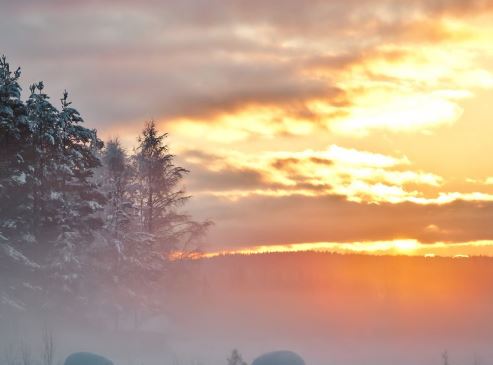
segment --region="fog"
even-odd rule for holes
[[[162,283],[163,291],[156,294],[165,305],[162,314],[146,315],[136,327],[132,320],[122,321],[116,329],[113,324],[77,318],[43,314],[1,313],[1,346],[13,348],[27,345],[34,355],[41,350],[43,327],[53,332],[57,360],[62,361],[72,351],[89,351],[103,354],[119,364],[224,364],[233,349],[237,349],[248,363],[262,353],[286,348],[299,353],[308,364],[442,364],[442,352],[447,351],[452,364],[490,363],[493,359],[493,350],[490,345],[493,338],[493,290],[493,267],[489,258],[452,259],[448,258],[349,256],[315,253],[286,253],[227,257],[177,262]]]

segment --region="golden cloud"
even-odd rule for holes
[[[337,195],[345,197],[349,201],[364,203],[397,203],[410,202],[416,204],[447,204],[457,200],[472,201],[493,201],[493,195],[477,191],[463,192],[443,192],[444,178],[431,173],[413,169],[410,161],[404,156],[397,157],[331,145],[324,151],[307,150],[296,152],[275,152],[243,153],[236,151],[228,151],[219,156],[204,155],[188,152],[186,162],[195,166],[199,177],[204,176],[203,169],[209,172],[208,182],[213,174],[223,183],[215,186],[198,183],[194,185],[196,194],[216,196],[236,200],[254,195],[261,196],[281,196],[299,195],[310,196]]]

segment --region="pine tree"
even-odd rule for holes
[[[111,237],[119,242],[128,231],[128,227],[131,220],[131,211],[132,203],[130,200],[130,186],[133,175],[133,171],[125,151],[120,144],[118,138],[107,142],[102,156],[103,168],[103,176],[102,189],[106,195],[107,201],[105,209],[105,228]]]
[[[61,283],[64,291],[73,295],[77,293],[87,300],[83,287],[85,280],[84,276],[90,275],[91,261],[90,254],[92,242],[102,227],[103,221],[98,215],[105,203],[105,198],[94,180],[94,171],[101,165],[98,155],[103,143],[97,136],[96,131],[81,126],[83,120],[77,110],[71,107],[71,103],[68,99],[68,93],[65,91],[61,100],[62,108],[57,117],[56,129],[53,136],[56,146],[56,153],[53,157],[54,164],[53,176],[51,184],[51,197],[56,203],[56,210],[52,214],[52,219],[55,223],[54,239],[51,251],[46,261],[53,277],[58,280],[52,281],[56,285]]]
[[[150,122],[145,127],[139,142],[138,148],[133,156],[127,157],[125,152],[117,140],[109,141],[102,155],[103,167],[101,174],[102,186],[108,200],[104,213],[105,227],[105,245],[101,247],[99,257],[104,257],[104,262],[99,262],[97,266],[99,271],[99,303],[113,313],[116,327],[121,316],[133,314],[136,327],[144,314],[156,312],[163,304],[162,298],[154,294],[162,289],[163,282],[170,273],[170,254],[177,250],[181,253],[194,251],[199,238],[205,231],[210,223],[194,222],[189,216],[177,211],[188,198],[178,186],[186,170],[173,164],[173,158],[164,142],[166,136],[158,133],[154,123]],[[113,288],[108,295],[108,287]]]
[[[41,82],[31,86],[31,94],[27,102],[28,120],[31,132],[29,143],[31,147],[27,157],[33,178],[30,185],[32,198],[31,221],[31,229],[37,241],[50,243],[68,239],[75,240],[87,240],[92,238],[92,231],[102,224],[94,215],[105,201],[92,180],[94,169],[101,165],[95,153],[104,145],[97,137],[96,132],[80,125],[83,121],[78,112],[70,106],[67,91],[61,100],[62,108],[60,112],[50,103],[49,98],[43,91],[45,85]]]
[[[152,312],[161,307],[163,298],[154,295],[170,271],[170,260],[178,255],[183,257],[197,252],[198,239],[211,223],[194,221],[179,209],[189,198],[180,187],[181,181],[188,171],[180,166],[176,166],[165,142],[167,135],[158,133],[154,122],[147,123],[139,139],[139,144],[133,156],[128,156],[117,140],[110,141],[105,150],[95,131],[82,126],[83,120],[77,110],[73,108],[66,92],[62,96],[60,110],[52,105],[41,81],[30,87],[30,96],[26,102],[21,100],[20,69],[12,73],[6,60],[4,56],[0,60],[0,304],[21,310],[36,307],[59,310],[62,302],[65,309],[79,310],[82,305],[101,305],[118,316],[123,312],[135,314],[137,325],[139,312]]]
[[[77,242],[90,242],[94,237],[94,232],[102,227],[102,220],[96,215],[103,207],[105,199],[93,179],[95,169],[102,164],[97,156],[98,152],[103,146],[102,142],[97,136],[96,131],[85,128],[80,125],[83,121],[78,111],[71,107],[71,102],[68,101],[68,93],[65,91],[61,100],[63,110],[59,113],[56,134],[56,139],[59,143],[55,169],[55,185],[60,193],[58,197],[62,205],[58,212],[56,220],[58,224],[57,241],[60,245],[65,245],[69,248]]]
[[[57,223],[54,219],[60,206],[60,192],[56,182],[56,174],[57,148],[60,144],[57,132],[58,110],[50,103],[48,95],[43,92],[44,88],[43,81],[30,86],[31,94],[27,102],[28,117],[31,133],[29,142],[31,149],[27,156],[32,172],[32,181],[28,184],[31,190],[32,204],[29,222],[30,229],[37,242],[51,242],[55,237]]]
[[[27,302],[46,305],[40,301],[47,299],[53,302],[64,293],[74,293],[81,288],[81,277],[89,265],[90,245],[103,223],[97,215],[106,201],[93,180],[94,170],[101,164],[96,153],[103,145],[94,131],[80,126],[83,121],[78,112],[72,108],[66,91],[61,100],[61,111],[53,106],[45,92],[42,81],[31,86],[29,99],[24,103],[21,99],[21,89],[19,85],[20,69],[12,73],[4,56],[0,60],[0,205],[0,269],[7,268],[7,273],[0,280],[9,280],[9,284],[1,286],[17,292],[2,300],[20,308]],[[23,292],[21,287],[33,289]],[[31,275],[33,270],[37,270],[36,275]]]
[[[211,225],[210,221],[200,222],[195,221],[188,215],[179,210],[190,198],[180,185],[184,176],[190,172],[182,167],[175,165],[174,161],[175,156],[169,153],[169,147],[165,142],[168,135],[158,133],[155,123],[151,121],[146,124],[138,140],[139,144],[134,158],[136,174],[135,181],[135,198],[141,225],[142,231],[152,236],[159,244],[159,251],[168,254],[179,254],[175,258],[193,255],[197,252],[197,241]]]
[[[132,291],[126,286],[126,271],[132,271],[124,266],[132,264],[128,262],[128,247],[131,241],[134,212],[131,199],[131,183],[133,176],[133,170],[126,153],[117,138],[107,142],[101,156],[102,167],[98,172],[101,189],[107,200],[103,214],[104,228],[102,238],[105,238],[98,247],[96,256],[104,258],[104,260],[96,260],[94,268],[97,273],[96,283],[93,288],[93,304],[113,316],[115,328],[119,328],[119,322],[123,311],[127,309],[122,303],[127,303],[127,293]],[[107,288],[112,288],[111,292]]]
[[[27,180],[30,173],[26,163],[26,150],[28,146],[27,136],[29,132],[26,107],[21,100],[21,88],[18,82],[21,74],[19,68],[14,72],[10,72],[10,66],[3,55],[0,60],[0,182],[0,240],[12,242],[27,234],[25,216],[26,216]]]
[[[232,352],[231,356],[227,359],[227,365],[247,365],[247,364],[243,359],[241,355],[238,350],[234,349]]]
[[[190,198],[185,195],[184,191],[178,188],[178,185],[182,179],[189,171],[173,164],[174,156],[168,152],[168,146],[164,143],[168,134],[159,134],[153,121],[147,123],[139,139],[138,151],[135,157],[139,182],[139,188],[138,192],[141,205],[141,214],[143,229],[147,233],[156,235],[167,234],[170,230],[170,226],[176,218],[174,209],[184,204]]]
[[[149,123],[140,138],[138,152],[129,160],[117,141],[110,141],[103,155],[103,186],[109,202],[105,210],[106,245],[105,252],[105,262],[98,265],[107,272],[103,277],[111,278],[111,282],[104,284],[113,286],[112,295],[119,298],[118,307],[112,310],[133,315],[136,327],[143,312],[152,312],[158,309],[162,304],[154,294],[165,273],[168,263],[169,241],[164,240],[164,234],[169,228],[164,221],[172,215],[171,208],[186,200],[183,192],[175,191],[173,197],[170,193],[171,183],[169,177],[173,168],[177,175],[187,171],[171,165],[172,156],[167,153],[167,147],[163,143],[164,135],[158,135],[153,123]],[[101,298],[108,307],[112,307],[110,300]],[[177,199],[173,202],[170,198]]]
[[[30,275],[40,269],[39,265],[25,254],[31,247],[32,239],[27,223],[29,207],[29,194],[28,183],[31,171],[26,161],[28,146],[29,127],[27,119],[27,111],[25,105],[21,100],[21,88],[18,82],[21,74],[19,67],[14,73],[4,55],[0,59],[0,306],[5,305],[10,309],[23,310],[27,307],[23,294]]]

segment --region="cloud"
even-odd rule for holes
[[[412,170],[410,161],[405,157],[396,157],[332,145],[323,151],[308,150],[297,152],[269,152],[250,154],[244,154],[237,152],[225,152],[221,157],[206,155],[190,151],[184,155],[186,161],[197,174],[192,177],[192,186],[197,194],[208,194],[236,199],[252,195],[276,196],[297,195],[315,196],[334,195],[342,196],[349,200],[359,202],[378,203],[385,202],[396,203],[411,201],[417,204],[438,204],[469,197],[473,200],[489,200],[488,194],[476,196],[458,193],[439,193],[434,197],[427,196],[420,190],[425,186],[439,189],[442,184],[442,178],[434,174]],[[211,187],[209,181],[220,181],[223,175],[227,187],[221,188],[218,183]]]
[[[216,223],[207,239],[210,249],[214,249],[258,245],[268,245],[311,242],[348,242],[375,241],[401,239],[415,239],[425,243],[440,242],[462,242],[493,239],[493,229],[490,223],[493,218],[493,204],[489,202],[473,202],[457,201],[440,205],[436,204],[422,205],[407,202],[396,204],[384,203],[376,205],[352,202],[337,196],[304,196],[300,195],[278,196],[266,196],[252,195],[236,200],[207,195],[208,196],[195,196],[192,200],[190,208],[196,216],[213,219]],[[438,226],[441,230],[431,230],[427,228],[432,224]]]
[[[429,133],[431,130],[443,125],[449,125],[457,121],[462,114],[462,108],[453,102],[444,98],[431,95],[395,96],[389,96],[387,101],[384,105],[380,104],[355,108],[348,117],[337,121],[330,126],[337,133],[349,134],[355,136],[365,136],[373,130],[385,130],[395,132],[411,132],[418,131],[421,133]]]
[[[130,123],[151,118],[185,124],[182,130],[194,123],[217,124],[219,130],[229,129],[235,140],[290,135],[301,135],[332,126],[334,132],[360,136],[379,129],[400,132],[430,131],[457,120],[461,109],[453,100],[432,93],[445,86],[453,90],[463,87],[462,79],[469,79],[475,85],[492,76],[475,62],[472,49],[462,46],[478,33],[474,25],[466,27],[461,18],[472,17],[491,9],[491,1],[419,1],[403,2],[385,0],[313,1],[309,6],[299,1],[199,1],[165,2],[146,0],[136,4],[130,1],[109,2],[103,1],[22,1],[1,1],[0,31],[4,51],[24,67],[28,83],[44,78],[50,89],[59,92],[66,88],[70,89],[82,113],[93,126],[108,130],[118,123]],[[448,43],[454,51],[455,65],[440,63],[440,73],[423,72],[440,51],[434,46]],[[414,68],[420,66],[421,79],[398,72],[406,64]],[[264,109],[262,124],[268,131],[262,134],[253,109]],[[413,78],[420,92],[402,92]],[[380,92],[380,99],[369,102],[368,93]],[[220,140],[222,134],[210,131],[211,139]],[[245,128],[245,124],[257,124],[259,128]],[[450,53],[445,48],[441,55],[445,58]],[[429,84],[425,89],[418,87],[425,81]],[[473,68],[479,74],[466,73]]]
[[[188,180],[189,183],[188,188],[192,191],[198,191],[202,190],[211,191],[226,191],[230,189],[254,189],[263,186],[264,182],[262,173],[251,168],[240,166],[232,166],[225,163],[224,159],[216,155],[204,153],[199,151],[188,151],[180,157],[190,164],[194,166],[193,179]],[[207,168],[200,168],[200,165],[207,160]]]
[[[491,193],[483,183],[456,189],[449,186],[453,173],[445,176],[434,151],[425,151],[428,156],[415,163],[421,140],[443,132],[444,137],[467,116],[466,104],[483,92],[493,88],[491,35],[493,2],[477,0],[409,0],[313,0],[308,3],[298,0],[199,0],[167,1],[51,0],[0,0],[0,41],[13,66],[22,65],[24,86],[43,78],[53,99],[66,88],[89,126],[98,128],[103,135],[120,135],[130,146],[135,140],[135,134],[146,119],[155,118],[162,129],[171,132],[173,142],[189,152],[178,157],[193,171],[187,183],[194,198],[191,210],[218,223],[210,239],[218,245],[247,243],[314,242],[406,238],[447,241],[491,239]],[[459,177],[486,183],[485,175]],[[461,136],[449,144],[463,143],[465,137]],[[207,149],[207,154],[196,152],[201,148]]]
[[[282,245],[293,243],[386,241],[406,239],[417,240],[426,244],[433,242],[466,242],[493,239],[493,231],[489,222],[493,217],[493,195],[474,191],[464,192],[448,191],[443,188],[443,179],[436,175],[413,169],[413,163],[405,156],[392,156],[331,145],[325,150],[307,150],[296,152],[272,152],[245,154],[230,151],[218,154],[189,151],[184,155],[184,163],[191,168],[192,192],[194,196],[190,208],[194,215],[214,220],[216,225],[208,238],[212,250],[239,247]],[[473,245],[469,253],[477,252],[482,246]]]

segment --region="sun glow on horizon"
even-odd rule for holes
[[[413,240],[396,240],[398,241],[394,241],[395,248],[399,251],[403,252],[404,253],[408,253],[415,250],[419,248],[419,244],[417,241]]]
[[[279,245],[267,245],[247,246],[236,249],[205,252],[193,256],[192,259],[214,258],[215,257],[231,255],[249,255],[275,253],[312,252],[343,254],[384,255],[395,256],[416,256],[430,258],[440,257],[463,258],[467,258],[477,256],[493,256],[493,241],[488,240],[453,243],[440,242],[430,243],[424,243],[414,239],[398,239],[386,241],[338,242],[324,242],[302,243]],[[182,258],[181,253],[173,253],[172,259],[178,259]]]

